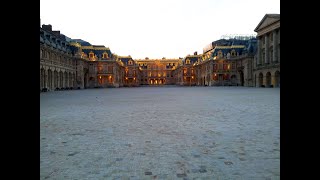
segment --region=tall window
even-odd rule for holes
[[[108,73],[113,73],[113,66],[108,66]]]
[[[269,58],[271,63],[273,60],[273,47],[271,45],[270,52],[270,57]]]
[[[104,53],[103,56],[103,58],[108,58],[108,54],[106,53]]]

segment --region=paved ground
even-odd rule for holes
[[[41,101],[40,130],[40,179],[171,179],[264,179],[280,179],[280,88],[215,87],[140,87],[138,88],[119,88],[80,90],[40,93]]]

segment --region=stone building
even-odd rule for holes
[[[52,25],[43,25],[40,29],[40,91],[43,90],[43,91],[59,89],[68,89],[75,88],[77,85],[76,79],[77,73],[77,66],[79,62],[73,58],[72,52],[70,48],[69,43],[64,35],[59,33],[61,31],[52,31]]]
[[[130,55],[128,56],[119,56],[117,57],[117,61],[119,61],[124,68],[124,72],[120,71],[124,74],[122,74],[120,79],[123,79],[123,81],[122,85],[124,86],[133,87],[138,86],[143,82],[139,81],[141,80],[141,71],[136,61],[134,61]]]
[[[137,59],[133,60],[138,64],[140,71],[141,69],[141,74],[140,81],[142,85],[162,85],[175,84],[175,80],[173,72],[179,65],[181,59],[168,59],[164,58],[160,59],[152,59],[146,58],[144,59]]]
[[[130,56],[120,56],[111,52],[110,48],[100,45],[93,45],[88,42],[81,39],[73,39],[59,33],[61,31],[53,31],[51,25],[43,25],[40,28],[40,91],[109,87],[128,87],[144,85],[165,85],[172,84],[188,86],[237,86],[260,87],[280,87],[280,14],[266,14],[258,25],[254,31],[257,32],[257,37],[247,36],[220,39],[209,44],[203,49],[203,54],[194,53],[183,58],[141,59],[134,59]]]
[[[179,85],[186,85],[209,86],[253,86],[252,68],[253,60],[256,49],[256,39],[252,37],[241,37],[242,39],[237,38],[229,39],[221,39],[213,42],[206,46],[203,51],[203,54],[198,55],[195,52],[192,56],[190,55],[186,56],[183,60],[180,67],[177,68],[176,73],[177,79],[176,83]]]
[[[257,32],[258,45],[256,46],[258,47],[254,65],[253,72],[255,81],[254,82],[255,87],[280,87],[280,14],[266,14],[255,29],[254,31]]]
[[[196,76],[195,68],[194,64],[200,60],[202,56],[197,54],[197,52],[196,52],[192,55],[188,55],[184,58],[181,61],[181,62],[177,68],[174,72],[175,80],[175,84],[180,85],[189,86],[193,85],[192,86],[196,85],[196,84],[198,77],[199,76]]]

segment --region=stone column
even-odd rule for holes
[[[273,62],[277,62],[277,37],[276,30],[274,30],[273,33]]]
[[[60,85],[60,74],[61,73],[57,72],[57,87],[60,88],[61,88]]]
[[[269,43],[268,39],[269,35],[267,33],[265,36],[265,62],[263,63],[268,64],[269,62]]]
[[[45,70],[44,73],[45,73],[44,78],[44,88],[48,88],[48,70]]]

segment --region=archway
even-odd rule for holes
[[[268,72],[266,74],[266,87],[271,87],[271,74],[272,73]]]
[[[51,69],[48,69],[48,85],[47,86],[48,90],[52,90],[52,73]]]
[[[69,87],[68,86],[68,73],[66,72],[64,72],[64,81],[65,79],[64,84],[65,88]]]
[[[259,73],[259,82],[258,80],[259,84],[259,87],[262,87],[263,85],[263,74],[261,73]]]
[[[89,74],[88,73],[88,69],[84,68],[83,70],[84,74],[83,79],[84,77],[84,88],[87,88],[88,86],[88,78]]]
[[[237,83],[236,75],[232,75],[231,78],[231,83],[232,85],[236,85]]]
[[[63,88],[64,87],[63,82],[63,73],[61,70],[59,73],[59,78],[60,86],[59,84],[60,88]]]
[[[58,73],[55,69],[54,74],[54,89],[58,88],[59,84],[58,86]]]
[[[40,85],[41,91],[45,86],[45,71],[42,67],[41,70],[41,76]]]
[[[242,70],[240,72],[239,70],[240,78],[240,86],[244,86],[244,74]]]
[[[89,80],[89,87],[92,88],[94,87],[94,83],[95,79],[94,77],[90,77]]]
[[[70,71],[68,76],[69,78],[69,82],[68,86],[71,88],[73,85],[73,81],[72,83],[73,79],[71,72]]]

